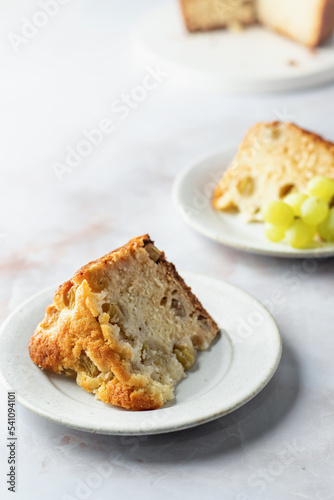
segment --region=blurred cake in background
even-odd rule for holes
[[[255,23],[257,19],[254,0],[180,0],[183,13],[187,28],[190,32],[201,31],[223,28],[239,25],[249,25]]]
[[[238,26],[246,26],[258,22],[267,27],[310,47],[317,47],[334,32],[334,0],[180,0],[184,19],[189,32],[201,31]]]

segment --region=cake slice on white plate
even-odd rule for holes
[[[334,144],[325,140],[319,136],[290,123],[274,122],[270,123],[259,123],[255,125],[248,131],[228,169],[225,171],[214,192],[212,202],[215,209],[222,211],[238,211],[246,221],[262,221],[261,208],[268,202],[283,199],[288,193],[304,191],[310,179],[316,176],[322,176],[334,179]]]
[[[194,363],[196,350],[206,350],[219,331],[218,326],[178,274],[173,264],[167,261],[163,253],[156,248],[149,235],[133,238],[129,243],[80,269],[73,277],[58,288],[42,322],[38,325],[29,343],[30,357],[38,366],[76,379],[77,384],[104,402],[134,410],[147,410],[159,408],[166,402],[174,398],[174,390],[177,383]]]
[[[259,22],[264,26],[274,30],[295,40],[307,46],[314,47],[318,46],[334,32],[334,0],[179,0],[180,2],[186,26],[189,32],[209,30],[230,27],[236,25],[249,25]]]

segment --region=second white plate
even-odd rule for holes
[[[189,34],[185,28],[178,0],[171,0],[153,9],[143,20],[138,29],[135,48],[140,58],[153,63],[160,62],[169,68],[179,83],[191,88],[195,86],[200,88],[233,92],[263,92],[284,91],[317,85],[334,79],[334,37],[313,51],[294,41],[256,25],[239,32],[228,30],[218,30],[209,32]]]
[[[315,243],[313,247],[299,250],[292,248],[284,243],[272,243],[264,236],[263,223],[246,223],[236,214],[220,212],[213,209],[211,202],[213,192],[223,173],[230,163],[236,153],[236,148],[231,148],[209,153],[190,164],[182,170],[175,180],[173,188],[173,199],[175,205],[189,225],[204,235],[225,245],[253,253],[289,258],[322,258],[334,256],[334,243]]]
[[[225,282],[204,276],[190,273],[183,273],[185,279],[221,328],[221,334],[208,351],[199,353],[195,365],[188,373],[188,377],[180,382],[177,387],[175,400],[158,410],[138,412],[124,410],[97,400],[77,385],[74,380],[46,371],[42,371],[29,359],[28,342],[36,326],[43,318],[46,306],[52,301],[55,287],[43,291],[26,302],[7,319],[0,331],[0,377],[8,390],[15,391],[17,400],[27,408],[48,419],[81,430],[105,434],[130,434],[134,435],[163,433],[192,427],[217,418],[233,411],[254,397],[269,381],[277,368],[281,355],[281,340],[277,326],[270,314],[258,301],[243,291]]]

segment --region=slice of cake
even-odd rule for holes
[[[30,357],[39,367],[75,378],[78,384],[104,402],[135,410],[157,409],[174,397],[174,389],[177,383],[194,363],[196,349],[206,350],[220,329],[178,274],[173,264],[166,260],[164,254],[155,247],[149,236],[145,235],[134,239],[124,246],[85,266],[56,291],[53,302],[47,309],[44,319],[38,326],[29,343]]]
[[[308,46],[313,47],[317,46],[322,43],[325,39],[331,35],[334,29],[334,0],[256,0],[257,12],[259,21],[266,26],[275,30]]]
[[[236,24],[247,25],[253,24],[258,21],[268,28],[273,29],[289,37],[310,47],[314,47],[320,44],[334,32],[334,0],[180,0],[184,19],[188,31],[204,31],[232,26]]]
[[[204,31],[232,26],[237,24],[246,25],[252,24],[256,21],[256,17],[254,0],[180,0],[183,13],[187,29],[191,32],[200,31]]]
[[[284,198],[288,193],[305,189],[308,181],[315,176],[324,176],[334,179],[334,144],[326,141],[321,137],[306,131],[291,123],[272,122],[274,123],[259,123],[250,129],[240,146],[237,154],[231,164],[222,177],[214,192],[213,203],[214,208],[223,211],[233,210],[239,211],[247,221],[262,220],[261,209],[266,202]]]

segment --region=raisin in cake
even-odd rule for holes
[[[334,0],[180,0],[183,15],[188,31],[204,31],[232,26],[236,24],[247,25],[259,22],[265,26],[289,37],[310,47],[314,47],[320,44],[334,32]]]
[[[334,144],[326,141],[321,137],[290,123],[273,122],[257,124],[249,130],[230,166],[223,175],[214,192],[213,201],[214,208],[223,211],[238,210],[247,221],[262,220],[261,209],[264,203],[283,198],[291,192],[304,190],[309,180],[315,176],[324,176],[334,179]]]
[[[104,402],[135,410],[157,409],[173,398],[176,384],[195,361],[195,350],[206,350],[219,331],[217,325],[178,274],[173,264],[166,260],[164,254],[155,247],[149,236],[145,235],[134,239],[124,246],[85,266],[56,291],[53,302],[47,309],[45,317],[38,326],[29,343],[30,357],[39,367],[75,378],[78,384]]]

